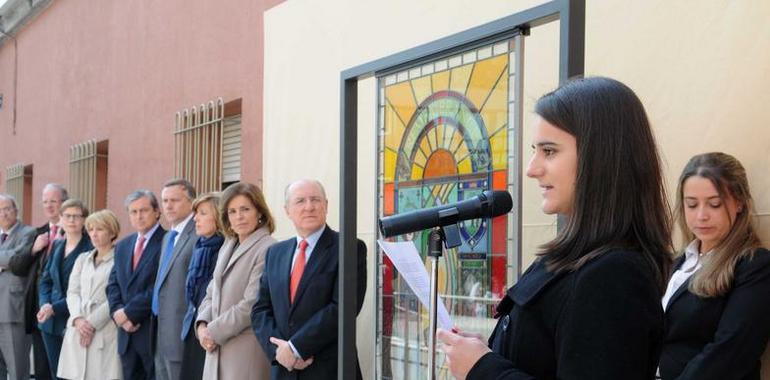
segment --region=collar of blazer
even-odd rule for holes
[[[686,279],[669,299],[666,305],[666,310],[668,310],[675,300],[677,300],[689,287],[691,277]],[[675,260],[672,270],[671,274],[669,276],[669,280],[672,274],[681,268],[686,258],[683,253],[680,257]]]
[[[507,291],[507,296],[511,298],[515,303],[523,306],[528,304],[538,297],[552,282],[562,277],[565,273],[557,274],[547,270],[544,259],[540,258],[521,276],[522,280],[526,276],[525,281],[520,281],[514,286]]]
[[[228,239],[220,250],[220,252],[232,252],[231,256],[227,259],[227,263],[223,275],[248,251],[261,240],[270,235],[267,227],[264,226],[257,229],[242,242],[237,247],[233,253],[232,248],[237,242],[237,238]]]
[[[171,257],[163,273],[159,273],[161,269],[159,264],[158,271],[159,271],[158,275],[161,282],[165,281],[166,277],[173,266],[175,261],[179,255],[185,248],[188,242],[192,241],[191,237],[195,235],[195,223],[191,218],[183,229],[181,234],[179,234],[177,241],[173,248]],[[164,235],[163,241],[161,247],[162,250],[166,247],[168,238],[170,237],[170,229]],[[163,252],[161,251],[161,256],[160,260],[162,260],[162,256]]]

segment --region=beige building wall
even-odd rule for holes
[[[670,194],[675,191],[677,175],[691,155],[718,149],[737,156],[748,169],[764,241],[770,243],[770,178],[765,173],[770,164],[770,90],[770,2],[761,0],[733,1],[586,1],[586,75],[606,75],[623,81],[635,90],[647,107],[660,147]],[[293,0],[281,4],[265,13],[264,150],[264,186],[269,204],[283,204],[283,189],[293,178],[316,177],[326,185],[330,200],[329,224],[338,228],[340,74],[343,70],[459,32],[536,5],[542,1],[487,1],[473,4],[456,0],[393,1],[383,2],[352,0],[327,1]],[[358,234],[368,245],[369,282],[365,305],[358,320],[359,352],[365,378],[372,378],[375,360],[374,349],[376,320],[374,275],[376,226],[376,81],[370,77],[359,84]],[[525,46],[525,166],[530,154],[528,133],[533,101],[557,85],[558,55],[558,23],[532,29]],[[552,237],[556,229],[555,218],[540,213],[540,194],[534,182],[524,179],[524,267],[533,261],[536,246]],[[279,212],[277,238],[292,236],[291,222]]]

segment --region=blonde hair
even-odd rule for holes
[[[213,209],[216,227],[216,234],[222,235],[223,228],[219,206],[220,200],[220,193],[216,192],[211,193],[206,193],[201,195],[193,201],[192,205],[192,209],[193,213],[197,213],[200,206],[206,203],[210,203]]]
[[[85,221],[85,225],[86,229],[93,227],[99,226],[103,227],[108,231],[113,234],[112,241],[116,240],[120,232],[120,225],[117,218],[113,212],[107,209],[105,209],[93,213],[87,217]]]
[[[693,276],[689,285],[689,291],[701,297],[715,297],[724,295],[731,290],[734,278],[734,270],[737,262],[744,257],[752,257],[754,253],[761,245],[752,216],[754,207],[745,170],[739,161],[732,156],[721,152],[714,152],[693,156],[685,167],[678,182],[676,205],[676,217],[680,230],[688,242],[696,238],[689,229],[684,216],[683,187],[687,179],[696,176],[709,180],[718,192],[723,206],[728,198],[732,198],[739,206],[735,220],[731,220],[730,230],[709,255],[703,256],[702,267]]]

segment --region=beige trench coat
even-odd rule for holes
[[[111,319],[109,313],[109,307],[105,291],[114,262],[114,251],[110,252],[98,266],[94,266],[95,249],[78,257],[75,262],[69,280],[66,301],[70,314],[65,331],[57,372],[57,377],[68,379],[122,379],[121,363],[118,355],[117,342],[117,327]],[[79,342],[80,336],[73,324],[74,320],[79,317],[83,317],[97,330],[88,348],[82,347]]]
[[[203,379],[224,380],[269,379],[271,365],[268,361],[251,328],[251,310],[258,294],[260,278],[263,272],[267,248],[277,241],[270,236],[266,226],[254,231],[244,242],[234,249],[237,242],[237,238],[227,238],[219,252],[212,280],[208,285],[205,297],[201,303],[196,323],[207,322],[210,334],[219,347],[214,351],[206,354]]]

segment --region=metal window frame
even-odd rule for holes
[[[342,71],[340,79],[340,160],[339,206],[340,224],[339,265],[338,379],[350,379],[356,376],[356,356],[357,272],[358,254],[343,255],[343,252],[357,252],[357,150],[358,127],[357,123],[358,81],[384,72],[406,67],[419,62],[460,50],[513,33],[517,30],[533,28],[556,21],[560,21],[559,44],[559,82],[564,84],[569,78],[582,76],[584,72],[585,38],[585,0],[555,0],[426,44]]]

